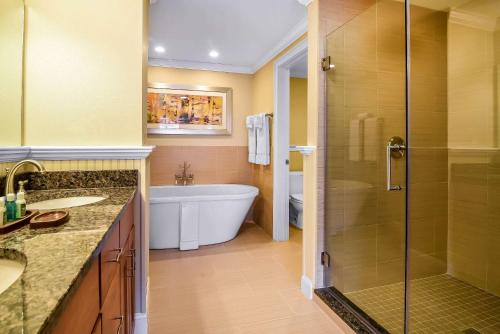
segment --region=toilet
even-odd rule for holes
[[[301,171],[299,172],[289,172],[289,208],[290,206],[289,215],[289,223],[302,230],[303,224],[303,172]]]

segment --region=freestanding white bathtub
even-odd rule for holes
[[[181,250],[196,249],[200,246],[224,242],[235,238],[255,198],[258,194],[258,188],[252,186],[235,184],[215,184],[211,185],[171,186],[151,186],[150,191],[150,249],[180,248]]]

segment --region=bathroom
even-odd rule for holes
[[[219,0],[76,0],[1,0],[0,9],[0,195],[13,218],[0,224],[0,333],[500,333],[500,232],[498,202],[499,118],[500,2],[495,0],[263,0],[241,1]]]

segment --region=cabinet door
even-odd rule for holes
[[[119,224],[115,224],[112,229],[110,237],[107,239],[100,256],[101,260],[101,306],[107,297],[108,292],[110,288],[111,283],[119,274],[120,262],[123,252],[119,245]]]
[[[134,201],[132,201],[125,210],[124,214],[120,220],[120,247],[124,248],[131,230],[134,224]]]
[[[108,293],[101,309],[102,325],[102,333],[107,334],[121,334],[125,333],[124,330],[124,315],[121,309],[121,275],[116,275],[110,284]]]
[[[132,228],[129,235],[124,248],[124,254],[121,268],[122,286],[122,310],[125,317],[125,333],[133,333],[134,309],[134,288],[135,282],[134,278],[135,274],[135,260],[134,237],[134,228]]]
[[[102,325],[101,316],[100,314],[94,326],[94,327],[92,331],[92,334],[102,334]]]
[[[135,258],[135,239],[134,228],[132,228],[129,238],[128,243],[128,260],[129,258],[128,274],[126,278],[126,305],[127,325],[128,330],[129,328],[129,333],[133,333],[134,329],[135,303],[135,273],[136,269]]]
[[[56,324],[51,333],[57,334],[74,333],[91,333],[99,313],[99,264],[97,260],[94,260],[89,270],[82,280],[80,285],[75,292],[64,309],[63,313],[59,317]]]

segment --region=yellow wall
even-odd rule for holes
[[[0,146],[17,146],[21,145],[22,129],[21,131],[22,111],[22,65],[23,43],[23,23],[24,19],[23,0],[0,0],[0,118]]]
[[[202,137],[198,136],[148,136],[147,143],[151,145],[166,146],[247,146],[248,137],[245,125],[245,118],[252,113],[252,106],[253,102],[252,97],[252,83],[253,75],[206,71],[191,70],[157,67],[149,67],[149,82],[156,82],[176,84],[195,85],[201,85],[219,87],[229,87],[233,89],[233,130],[231,136],[206,136]]]
[[[290,78],[290,145],[307,145],[307,79],[301,78]],[[298,152],[290,152],[290,171],[303,171],[303,163],[302,154]]]
[[[143,87],[144,46],[145,15],[149,2],[133,0],[50,0],[26,0],[28,18],[26,43],[25,137],[25,145],[141,145],[143,140],[143,108],[144,104]]]

